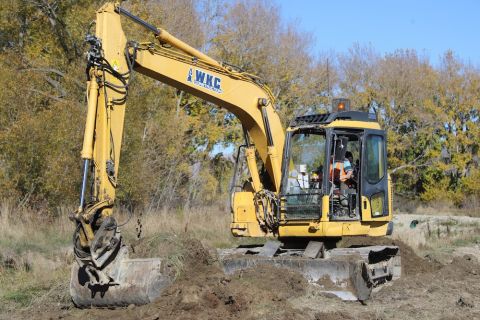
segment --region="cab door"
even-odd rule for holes
[[[361,177],[361,183],[360,187],[362,220],[367,221],[383,220],[389,215],[388,202],[388,181],[387,166],[386,135],[383,130],[374,130],[366,129],[362,140]]]

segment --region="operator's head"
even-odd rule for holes
[[[349,160],[351,164],[353,161],[353,154],[349,151],[348,150],[345,154],[345,158]]]

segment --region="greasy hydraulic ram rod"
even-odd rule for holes
[[[127,17],[136,23],[137,23],[150,30],[157,36],[160,34],[160,30],[156,27],[149,23],[134,15],[128,11],[118,6],[116,6],[116,11],[121,15],[123,15]]]
[[[208,56],[171,35],[165,30],[156,27],[142,19],[136,16],[124,9],[119,6],[116,6],[116,12],[127,17],[136,23],[140,25],[153,32],[158,40],[162,42],[167,43],[180,50],[188,54],[212,65],[217,67],[221,67],[221,64],[217,61]]]

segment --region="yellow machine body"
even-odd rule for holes
[[[278,231],[278,236],[283,237],[322,237],[363,236],[386,236],[389,223],[393,217],[391,182],[390,176],[388,176],[388,190],[386,190],[388,197],[388,214],[380,217],[372,217],[370,199],[364,196],[361,197],[361,219],[358,221],[330,221],[329,216],[329,196],[322,196],[322,217],[315,221],[297,221],[293,222],[282,219],[279,224]],[[260,228],[258,222],[258,218],[252,192],[234,192],[233,198],[231,231],[233,235],[237,236],[254,237],[259,237],[272,236],[272,233]],[[369,122],[338,120],[324,126],[327,128],[367,129],[381,130],[380,125],[376,122]],[[292,130],[287,127],[287,131]]]

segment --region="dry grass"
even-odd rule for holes
[[[438,216],[438,215],[447,216],[459,216],[480,217],[480,204],[478,199],[471,198],[469,202],[465,203],[464,207],[462,208],[455,206],[449,201],[437,201],[426,203],[416,199],[411,199],[396,195],[394,197],[394,207],[396,211],[400,213],[411,214],[433,215]]]
[[[413,212],[414,214],[437,215],[457,216],[461,216],[476,217],[480,218],[480,207],[470,208],[458,208],[450,206],[445,205],[427,206],[423,205],[416,208]]]
[[[429,214],[425,215],[411,214],[397,214],[394,218],[395,228],[393,237],[401,240],[423,255],[430,255],[450,257],[457,250],[462,247],[470,247],[474,248],[480,245],[480,218],[472,217],[450,215],[446,216]]]
[[[58,303],[68,302],[67,282],[63,281],[68,277],[69,270],[68,266],[72,261],[70,250],[72,224],[64,217],[53,220],[46,220],[36,212],[22,208],[17,208],[5,200],[0,206],[0,311],[7,311],[17,308],[26,308],[37,304],[41,304],[48,300]]]
[[[139,222],[141,225],[141,238],[153,242],[153,238],[170,237],[180,237],[189,236],[201,240],[203,244],[213,247],[219,247],[230,246],[236,240],[231,236],[229,226],[231,218],[229,213],[222,208],[212,206],[208,207],[198,208],[194,210],[174,210],[150,211],[142,212],[141,216],[135,213],[130,222],[121,230],[129,240],[136,240],[139,230]],[[119,214],[119,223],[128,219],[128,213],[122,210]]]
[[[471,201],[469,208],[457,208],[447,201],[438,201],[427,205],[417,200],[413,200],[396,196],[398,197],[394,197],[395,202],[394,206],[397,212],[394,216],[395,222],[395,229],[393,237],[401,240],[410,246],[420,254],[449,257],[462,247],[469,248],[478,248],[477,251],[480,252],[480,207],[477,205],[478,201]],[[414,227],[410,225],[414,219],[419,223]]]
[[[58,217],[46,219],[44,214],[39,214],[31,210],[16,207],[6,201],[0,204],[0,314],[22,308],[44,308],[49,305],[71,307],[68,291],[70,266],[73,262],[71,241],[74,225],[67,219],[69,208],[58,209]],[[182,247],[184,240],[190,237],[198,239],[207,247],[226,247],[251,241],[232,237],[229,230],[230,216],[223,208],[213,206],[189,211],[177,210],[150,211],[134,214],[126,225],[121,228],[132,257],[145,257],[158,256],[165,257],[181,270],[183,262],[184,248]],[[126,210],[116,209],[119,224],[127,220],[129,216]]]

